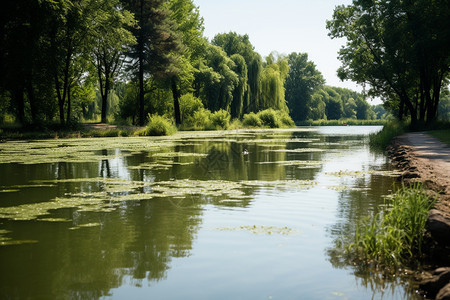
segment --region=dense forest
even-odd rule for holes
[[[232,32],[219,34],[209,41],[203,34],[203,21],[198,7],[190,0],[19,0],[4,3],[0,14],[0,123],[37,124],[57,121],[62,125],[92,120],[96,121],[143,125],[154,115],[164,116],[185,128],[202,128],[211,119],[221,120],[238,119],[251,123],[252,115],[262,111],[272,110],[289,124],[289,115],[297,124],[307,120],[370,119],[410,116],[414,119],[434,119],[440,107],[441,115],[448,118],[450,100],[445,90],[448,74],[448,49],[441,50],[437,59],[438,78],[423,76],[436,71],[429,65],[421,65],[417,73],[407,70],[405,78],[399,78],[398,89],[373,76],[386,73],[386,70],[373,70],[377,65],[377,53],[366,54],[372,50],[388,56],[387,51],[373,47],[369,44],[378,33],[373,31],[355,53],[348,50],[358,42],[350,39],[346,31],[359,30],[348,23],[368,8],[352,9],[339,6],[328,26],[333,37],[346,36],[349,41],[346,48],[341,51],[340,57],[344,64],[339,73],[342,78],[370,85],[369,95],[382,96],[385,105],[369,106],[365,94],[326,85],[322,75],[305,53],[278,54],[274,52],[265,58],[255,51],[248,35],[242,35]],[[361,63],[362,57],[372,57],[375,62]],[[359,62],[365,67],[371,69],[357,70],[354,64]],[[446,57],[447,70],[443,70],[442,57]],[[410,87],[402,86],[407,82],[414,84]],[[395,59],[405,60],[406,55]],[[406,71],[399,67],[395,72]],[[404,54],[392,49],[399,56]],[[398,78],[397,73],[390,77]]]

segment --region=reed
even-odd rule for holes
[[[357,226],[354,241],[348,248],[349,252],[354,259],[367,262],[372,262],[378,266],[393,267],[410,264],[421,256],[426,221],[428,216],[428,212],[436,200],[426,195],[421,184],[417,183],[408,187],[403,186],[393,195],[383,210],[372,218],[368,218],[364,220]]]

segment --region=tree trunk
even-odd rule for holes
[[[57,94],[59,111],[60,123],[62,125],[64,125],[65,121],[64,116],[64,99],[62,95],[61,95],[59,79],[57,78],[57,74],[55,74],[55,85]]]
[[[174,110],[176,125],[180,125],[181,123],[181,115],[179,101],[179,93],[177,88],[176,79],[175,77],[172,77],[171,81],[172,87],[172,91],[174,102]]]
[[[34,91],[32,84],[31,79],[27,82],[27,92],[30,105],[31,115],[32,119],[32,123],[36,124],[37,120],[36,105],[36,101]]]
[[[414,127],[417,123],[417,112],[410,100],[405,90],[403,89],[402,88],[402,93],[400,96],[401,101],[403,101],[408,109],[410,113],[411,119],[411,125]]]
[[[14,89],[14,97],[17,107],[17,116],[20,124],[23,125],[25,121],[24,101],[24,96],[23,89],[21,85],[20,85]]]
[[[101,121],[102,123],[106,123],[107,121],[107,106],[108,92],[110,88],[109,73],[107,69],[105,71],[105,84],[104,91],[102,94],[102,102]],[[101,87],[102,89],[104,88],[102,87]]]
[[[138,49],[139,55],[138,59],[139,69],[139,125],[143,127],[145,122],[144,109],[144,54],[144,44],[143,46],[144,40],[143,33],[143,29],[141,28],[139,32],[138,43]],[[140,25],[144,24],[143,23],[144,1],[142,0],[140,2]]]
[[[403,97],[400,97],[399,112],[399,113],[398,117],[399,121],[403,121],[404,111],[404,105],[405,105]]]
[[[71,115],[71,99],[70,90],[71,86],[69,83],[67,90],[67,116],[66,121],[70,123]]]

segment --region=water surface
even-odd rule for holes
[[[382,196],[390,193],[394,179],[387,158],[382,154],[372,153],[367,146],[368,135],[381,127],[308,127],[289,130],[247,130],[220,132],[186,132],[163,138],[111,138],[9,142],[0,144],[0,298],[11,299],[338,299],[417,299],[402,282],[381,281],[358,268],[343,265],[333,250],[343,235],[351,233],[360,217],[375,213],[383,202]]]

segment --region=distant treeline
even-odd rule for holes
[[[189,0],[18,0],[3,2],[0,18],[0,123],[36,124],[56,121],[62,124],[88,120],[144,125],[152,115],[165,116],[186,127],[194,126],[198,119],[214,117],[244,119],[244,115],[272,109],[285,119],[286,124],[290,123],[286,116],[297,122],[308,120],[367,119],[385,118],[387,114],[382,107],[370,107],[363,94],[346,89],[324,86],[325,80],[305,53],[282,55],[274,53],[264,58],[256,52],[247,35],[240,35],[234,32],[218,34],[209,42],[203,35],[203,21],[198,8]]]

